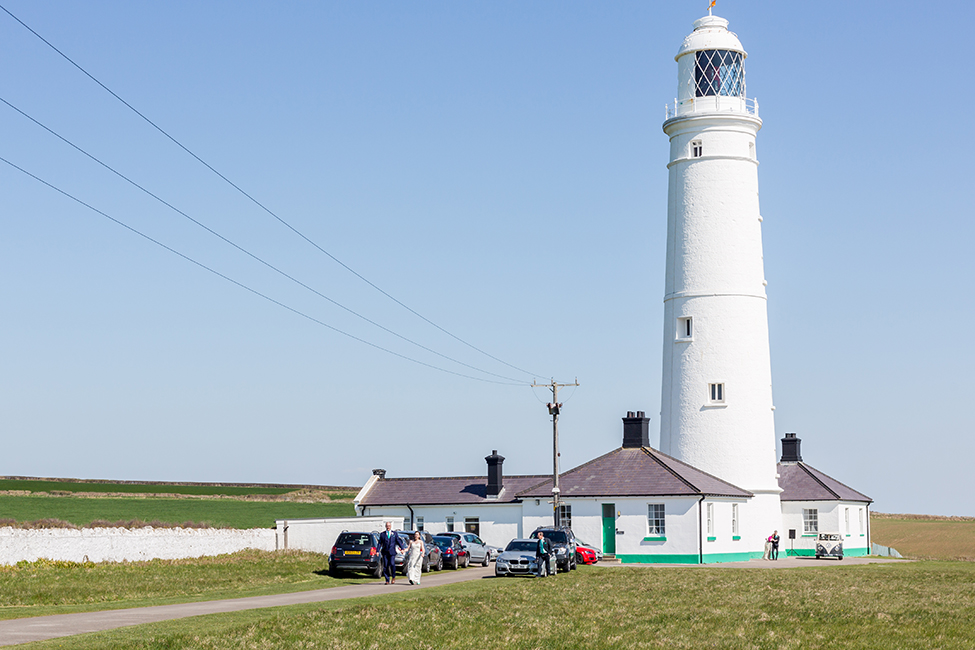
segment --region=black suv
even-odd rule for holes
[[[382,576],[382,569],[379,548],[379,534],[375,532],[345,532],[340,533],[333,546],[329,555],[329,574],[334,577],[339,575],[342,570],[349,571],[366,572],[377,578]]]
[[[552,551],[555,555],[557,568],[567,572],[576,568],[576,540],[571,528],[564,526],[558,527],[541,527],[532,532],[531,537],[536,539],[539,532],[552,544]]]
[[[423,531],[419,531],[423,542],[424,542],[425,554],[422,563],[421,572],[425,573],[431,570],[440,571],[443,567],[443,560],[440,548],[433,539],[430,533]],[[405,551],[399,551],[396,556],[395,563],[398,570],[405,576],[407,572],[405,561],[406,556]],[[412,540],[416,531],[396,531],[397,535],[407,543]]]

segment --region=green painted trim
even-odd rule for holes
[[[733,536],[732,539],[734,541],[740,541],[741,539],[741,537],[736,535],[737,536]]]
[[[673,564],[699,564],[700,560],[699,555],[695,554],[617,554],[617,558],[624,564],[656,564],[660,563]]]
[[[815,534],[804,534],[800,536],[806,538],[809,537],[818,537],[818,533],[813,533]]]
[[[754,551],[756,552],[715,553],[704,555],[704,564],[710,564],[728,562],[732,562],[747,561],[763,557],[763,552]]]
[[[708,536],[707,539],[708,542],[711,542],[716,541],[717,538],[714,536]]]
[[[664,536],[649,536],[643,538],[643,541],[666,541],[666,537]]]

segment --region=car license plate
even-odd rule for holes
[[[361,551],[357,550],[346,550],[344,555],[361,555]]]

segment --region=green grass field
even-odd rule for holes
[[[76,563],[45,560],[0,568],[0,619],[19,618],[55,614],[262,595],[324,588],[356,582],[364,578],[332,578],[327,575],[327,557],[314,553],[295,551],[270,552],[246,550],[230,555],[179,560],[155,560],[143,562],[105,563]]]
[[[906,557],[929,559],[942,559],[975,561],[975,520],[913,519],[885,515],[871,517],[872,538],[877,543],[894,548]]]
[[[325,648],[336,650],[371,648],[464,649],[626,650],[639,648],[820,649],[971,649],[975,644],[975,563],[909,562],[878,565],[780,570],[703,568],[586,568],[552,579],[487,579],[423,591],[397,590],[396,595],[199,617],[30,644],[23,648],[104,649],[138,649]]]
[[[0,491],[62,492],[157,494],[214,495],[242,496],[253,495],[279,495],[295,491],[295,488],[247,487],[216,485],[133,484],[109,482],[30,480],[0,479]]]
[[[130,498],[100,498],[0,495],[0,520],[12,519],[20,523],[51,518],[66,521],[77,526],[84,526],[93,521],[102,520],[111,522],[135,520],[167,522],[173,524],[188,522],[208,524],[213,527],[248,528],[269,528],[275,526],[275,519],[354,516],[355,511],[352,503],[304,503],[281,501],[249,501],[230,499]]]

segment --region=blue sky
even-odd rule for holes
[[[0,97],[224,236],[343,305],[443,355],[517,380],[519,386],[474,381],[416,364],[352,340],[218,278],[0,163],[0,272],[2,276],[0,406],[0,475],[361,485],[375,466],[394,476],[484,474],[484,457],[497,448],[509,473],[550,472],[551,437],[545,390],[527,388],[532,379],[581,382],[562,393],[562,466],[568,469],[619,446],[625,411],[646,410],[656,445],[659,406],[668,145],[660,123],[676,89],[675,52],[706,2],[238,3],[2,2],[3,6],[308,238],[426,318],[522,372],[482,355],[410,314],[325,256],[195,161],[8,16],[0,11]],[[805,461],[874,498],[879,511],[973,515],[971,371],[975,357],[971,184],[974,91],[965,79],[968,44],[958,34],[975,16],[971,3],[728,2],[716,6],[747,49],[748,95],[759,98],[764,124],[758,146],[777,434],[799,433]],[[9,108],[0,104],[0,156],[195,260],[320,321],[403,355],[466,374],[492,378],[411,346],[275,274],[119,179]]]

